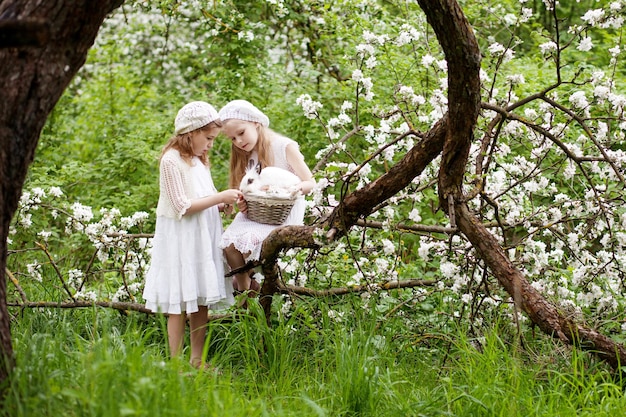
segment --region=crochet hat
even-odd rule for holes
[[[245,100],[233,100],[220,109],[219,114],[219,118],[223,121],[230,119],[235,119],[259,123],[265,127],[269,127],[269,119],[265,114],[252,104]]]
[[[175,119],[175,134],[177,135],[187,133],[203,127],[214,121],[219,119],[217,110],[211,104],[201,101],[195,101],[187,104],[180,109]]]

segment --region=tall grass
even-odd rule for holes
[[[469,339],[461,329],[453,335],[439,335],[428,351],[415,349],[415,340],[392,318],[381,324],[372,312],[354,311],[340,322],[329,318],[325,303],[314,304],[306,314],[295,313],[285,320],[276,320],[269,327],[257,303],[251,303],[249,314],[231,320],[209,323],[206,349],[207,357],[222,373],[199,372],[189,366],[184,356],[178,360],[168,360],[165,322],[162,317],[137,314],[124,315],[104,309],[62,310],[25,310],[11,324],[18,364],[8,382],[0,410],[2,416],[402,416],[620,416],[626,407],[621,379],[586,355],[571,351],[542,338],[524,345],[508,341],[505,331],[494,326],[480,341]]]

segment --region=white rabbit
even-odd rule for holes
[[[298,190],[295,188],[302,180],[296,175],[287,170],[276,167],[267,167],[262,169],[260,173],[255,169],[251,169],[247,170],[240,184],[240,190],[245,194],[259,194],[272,195],[286,198],[296,194]]]
[[[259,193],[261,185],[259,172],[254,168],[248,168],[240,183],[240,191],[245,194],[254,193]]]

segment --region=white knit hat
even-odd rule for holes
[[[245,100],[232,100],[219,110],[219,118],[223,121],[230,119],[235,119],[252,122],[256,122],[266,127],[268,127],[270,123],[269,119],[265,114],[252,104]]]
[[[175,119],[175,134],[177,135],[187,133],[203,127],[214,121],[218,120],[219,116],[217,111],[211,104],[201,101],[195,101],[187,104],[180,109]]]

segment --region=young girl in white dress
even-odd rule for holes
[[[221,123],[216,110],[209,104],[199,100],[187,104],[179,110],[175,120],[175,134],[163,148],[160,160],[160,193],[157,208],[156,228],[152,244],[151,264],[148,270],[143,294],[147,308],[154,312],[168,313],[167,330],[171,357],[178,356],[182,350],[185,332],[186,315],[189,315],[190,329],[190,363],[196,367],[201,367],[208,315],[208,306],[230,298],[232,304],[232,284],[224,279],[224,267],[223,252],[218,245],[223,231],[219,210],[228,204],[233,204],[242,196],[238,189],[229,189],[218,193],[213,183],[207,154],[220,130]]]
[[[269,118],[250,102],[243,100],[234,100],[225,105],[218,114],[222,123],[222,133],[232,140],[230,167],[230,188],[237,188],[247,169],[262,168],[272,166],[285,169],[297,175],[302,181],[296,186],[303,195],[309,194],[315,185],[311,172],[305,161],[297,143],[293,140],[277,133],[269,128]],[[246,216],[247,204],[243,199],[238,202],[239,212],[223,234],[220,244],[231,270],[244,266],[246,262],[259,259],[262,244],[264,239],[278,226],[258,223],[251,220]],[[305,206],[304,197],[300,197],[296,201],[288,217],[282,225],[303,225]],[[244,291],[258,288],[247,272],[234,274],[234,287],[239,291]]]

